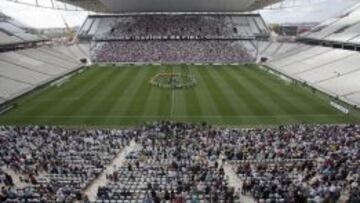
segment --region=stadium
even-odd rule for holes
[[[266,0],[88,0],[0,0],[0,202],[35,202],[158,203],[235,203],[360,202],[360,53],[360,4],[355,0],[334,1]],[[36,13],[22,19],[36,26],[30,26],[15,17],[22,14],[5,13],[5,6],[22,8],[24,13],[34,11],[45,14],[35,20]],[[53,24],[52,15],[59,18],[63,28],[38,28],[43,20]],[[69,23],[78,15],[83,16],[76,26]],[[301,15],[296,22],[290,22],[293,15]],[[282,19],[270,20],[276,13]],[[308,21],[322,15],[321,20]]]

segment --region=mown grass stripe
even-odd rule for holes
[[[28,98],[25,99],[19,103],[19,107],[12,111],[14,114],[18,111],[26,115],[29,114],[35,114],[39,112],[44,112],[44,108],[51,112],[53,108],[57,107],[58,102],[62,101],[66,98],[75,95],[81,94],[83,90],[85,84],[89,78],[94,78],[97,74],[95,70],[90,69],[73,77],[60,86],[50,86],[43,90],[40,90],[39,93],[34,93],[34,98],[32,95]],[[24,106],[21,104],[26,104]],[[26,108],[23,107],[26,106]]]
[[[188,115],[186,111],[187,106],[185,98],[185,91],[186,93],[187,89],[173,89],[172,92],[172,101],[173,99],[172,106],[172,118],[179,118],[177,117],[181,115],[182,117],[182,120],[178,119],[176,120],[182,121],[187,118],[185,117]],[[172,72],[176,73],[187,74],[184,66],[180,66],[178,67],[173,67],[173,71]]]
[[[310,90],[308,90],[300,86],[290,85],[284,85],[285,82],[281,79],[262,70],[257,66],[251,65],[248,66],[252,68],[253,68],[259,73],[254,76],[263,78],[264,83],[267,83],[269,81],[276,81],[279,87],[281,84],[283,91],[281,92],[286,93],[287,98],[291,101],[298,104],[297,105],[298,107],[305,110],[306,111],[310,111],[323,112],[332,111],[336,113],[327,103],[323,102],[321,98],[318,95],[310,93]]]
[[[296,114],[296,113],[300,114],[305,113],[302,109],[298,108],[295,104],[288,99],[286,93],[282,92],[282,90],[273,85],[269,85],[269,83],[264,84],[264,81],[259,79],[256,75],[256,71],[250,71],[251,68],[245,68],[243,72],[244,76],[246,77],[256,85],[262,89],[265,94],[277,101],[281,108],[287,113],[291,115],[292,114]]]
[[[204,67],[184,65],[164,65],[162,66],[154,66],[104,67],[90,68],[72,78],[59,87],[50,87],[31,95],[17,100],[18,107],[0,116],[0,124],[61,124],[69,126],[126,126],[139,124],[144,121],[165,120],[171,119],[184,121],[197,122],[205,121],[212,124],[231,126],[259,126],[279,124],[300,123],[360,123],[359,111],[356,111],[346,117],[329,106],[326,96],[319,96],[302,87],[289,84],[275,76],[255,66],[243,65],[236,67],[216,66]],[[151,87],[143,82],[150,73],[150,77],[160,72],[188,71],[197,78],[198,83],[193,89],[175,91],[175,98],[170,97],[172,90]],[[221,94],[212,95],[212,91],[224,94],[235,110],[230,114],[231,108],[224,102]],[[221,100],[220,104],[225,106],[226,112],[219,107],[217,100]],[[170,111],[172,100],[174,109],[173,114],[170,119]],[[213,88],[214,84],[208,84],[213,82],[219,88]]]
[[[198,86],[198,82],[197,80],[197,84],[193,87],[189,89],[183,90],[183,95],[185,107],[185,114],[189,116],[193,115],[198,116],[202,116],[202,109],[199,100],[199,95],[197,90],[200,89],[196,86]],[[193,74],[189,69],[187,66],[186,67],[182,67],[182,73],[190,75],[196,78],[197,79],[198,77]]]
[[[89,84],[90,88],[85,85],[87,80],[81,81],[80,80],[80,84],[76,85],[77,88],[72,89],[68,89],[58,96],[53,98],[53,100],[49,100],[44,103],[39,103],[37,108],[37,112],[48,113],[56,115],[71,115],[76,114],[75,109],[84,104],[84,95],[91,93],[93,89],[96,85],[102,81],[102,77],[108,74],[107,70],[96,76],[98,77],[94,77],[93,83]],[[46,119],[48,120],[37,120],[37,122],[44,123],[59,124],[63,124],[67,122],[72,122],[68,120]],[[76,97],[77,99],[65,101],[61,101],[63,97],[68,95],[69,96]],[[76,80],[75,83],[79,83]],[[47,95],[46,98],[50,98]]]
[[[232,74],[237,75],[236,80],[243,84],[243,85],[246,90],[251,92],[258,101],[266,107],[271,114],[286,114],[287,112],[281,107],[281,103],[278,101],[283,99],[282,98],[278,98],[273,96],[273,94],[269,93],[260,86],[255,82],[246,76],[247,75],[242,72],[244,72],[246,68],[233,68],[229,69],[229,71],[231,75]],[[270,88],[274,88],[274,81],[269,81],[266,85]]]
[[[286,122],[298,122],[300,121],[306,123],[317,121],[323,123],[325,119],[308,119],[295,117],[294,115],[298,114],[311,113],[309,112],[321,114],[328,112],[336,114],[335,110],[331,109],[330,106],[325,107],[326,103],[323,103],[320,98],[317,98],[316,101],[312,102],[313,98],[316,98],[317,96],[311,94],[301,87],[290,84],[286,84],[282,79],[278,78],[273,75],[267,73],[256,66],[249,65],[249,67],[254,69],[254,71],[250,71],[253,73],[252,75],[262,81],[263,84],[268,84],[270,80],[275,82],[272,89],[279,92],[279,94],[282,98],[279,102],[287,102],[288,105],[281,105],[282,108],[287,107],[288,111],[286,112],[290,115],[293,115],[293,118]],[[318,106],[318,103],[322,103],[321,105],[322,107]],[[247,72],[250,72],[249,69],[247,69]],[[303,99],[307,97],[309,99]]]
[[[260,102],[262,98],[259,98],[252,93],[254,91],[253,88],[247,88],[242,84],[247,81],[244,81],[240,82],[240,81],[236,79],[241,73],[240,71],[237,75],[233,74],[230,74],[229,69],[231,67],[228,67],[222,70],[218,69],[217,68],[217,72],[223,79],[228,85],[237,95],[240,99],[242,103],[246,104],[246,105],[252,113],[254,115],[270,115],[272,114],[269,110],[264,104]]]
[[[116,109],[112,109],[113,113],[117,115],[127,115],[132,113],[135,109],[139,107],[138,105],[140,104],[145,105],[143,102],[139,103],[140,102],[136,100],[136,93],[142,88],[143,80],[145,80],[146,76],[151,70],[151,69],[140,67],[129,67],[134,69],[133,79],[131,81],[126,87],[124,90],[123,96],[121,98],[121,105],[116,105]],[[128,120],[129,119],[122,119],[120,122],[124,123],[133,122],[132,119]]]
[[[157,105],[158,113],[163,119],[159,119],[161,120],[166,119],[170,119],[171,97],[171,90],[167,89],[162,89],[158,88],[157,91],[159,91],[159,101]],[[168,65],[164,65],[162,66],[166,69],[165,70],[164,72],[168,73],[171,72],[172,68],[172,66]]]
[[[245,67],[240,67],[242,68],[229,68],[229,74],[236,76],[236,80],[240,82],[244,87],[247,91],[251,91],[251,92],[257,100],[265,106],[267,107],[268,111],[270,111],[272,115],[273,114],[286,114],[287,112],[282,108],[281,103],[281,101],[279,104],[279,100],[283,101],[282,100],[282,98],[278,98],[273,95],[273,94],[269,93],[260,86],[255,82],[246,76],[246,74],[243,74]],[[266,85],[270,88],[274,88],[274,81],[269,81]]]
[[[162,99],[160,95],[161,91],[162,90],[156,87],[150,86],[150,84],[148,84],[150,88],[150,93],[148,98],[144,106],[145,106],[145,108],[142,114],[143,116],[150,115],[160,115],[159,112],[158,108],[161,107],[157,104],[161,103]],[[165,72],[165,67],[163,66],[159,66],[161,67],[150,67],[156,69],[156,73],[154,73],[154,75],[157,74],[158,73]],[[150,105],[151,104],[153,105]]]
[[[285,117],[283,118],[292,117],[325,117],[323,118],[332,117],[343,117],[342,115],[338,114],[312,114],[290,115],[286,114],[284,115],[232,115],[228,116],[220,115],[195,116],[184,115],[182,116],[175,116],[173,117],[184,118],[188,117],[199,118],[220,118],[224,117],[231,118],[264,118]],[[8,117],[14,117],[39,118],[54,118],[52,117],[60,118],[77,118],[81,119],[89,117],[90,118],[107,118],[105,117],[114,118],[138,118],[142,117],[153,118],[160,118],[164,116],[150,115],[145,115],[147,116],[139,115],[66,115],[62,116],[52,115],[38,115],[26,116],[13,115]]]
[[[236,108],[233,105],[230,101],[230,100],[229,96],[224,93],[225,89],[220,87],[219,82],[210,71],[214,68],[208,68],[209,70],[202,69],[202,75],[206,80],[206,84],[209,90],[211,95],[214,100],[221,115],[232,115],[237,112]]]
[[[147,105],[153,106],[155,104],[146,102],[148,100],[152,90],[148,82],[151,77],[157,72],[156,68],[149,68],[149,69],[144,77],[140,82],[140,86],[139,87],[132,98],[131,102],[131,106],[129,107],[125,113],[125,115],[141,115],[144,111]],[[143,120],[142,119],[142,115],[136,120],[134,120],[134,122]]]
[[[232,105],[230,102],[228,97],[223,93],[221,89],[217,84],[214,78],[209,74],[208,70],[204,69],[198,69],[200,70],[199,72],[204,81],[211,96],[210,98],[214,101],[216,108],[219,113],[219,115],[225,115],[223,116],[233,115],[236,110]],[[221,120],[222,123],[227,122],[223,119],[221,119],[222,121]]]
[[[119,67],[116,71],[114,77],[111,77],[108,84],[107,85],[103,90],[99,96],[98,94],[98,96],[103,99],[98,102],[96,102],[96,106],[92,107],[91,114],[92,115],[98,115],[105,114],[110,115],[112,114],[112,110],[119,104],[119,100],[123,95],[123,91],[126,87],[131,81],[132,77],[131,77],[135,72],[135,70],[131,68],[127,67]],[[98,122],[102,123],[105,123],[109,122],[108,119],[104,119]],[[88,120],[85,122],[90,123]]]
[[[99,69],[97,70],[99,74],[95,78],[94,80],[89,80],[87,84],[89,84],[91,87],[82,92],[83,93],[78,96],[78,99],[75,99],[73,105],[74,109],[66,109],[60,113],[63,114],[80,114],[91,111],[93,109],[91,108],[96,108],[97,104],[99,100],[98,100],[94,102],[92,98],[102,98],[102,94],[107,87],[111,82],[115,76],[117,71],[117,68],[111,68],[106,70],[105,69],[106,74],[101,74],[103,70]],[[92,101],[90,102],[83,102],[85,101]]]
[[[213,80],[218,87],[217,89],[222,95],[226,95],[227,100],[233,109],[236,109],[231,113],[235,115],[242,114],[249,115],[253,114],[253,113],[249,107],[246,102],[244,102],[242,97],[238,97],[236,91],[243,91],[240,89],[236,90],[233,88],[233,84],[230,83],[222,77],[223,72],[228,71],[225,69],[217,70],[217,68],[208,68],[208,72],[210,76],[212,76]]]
[[[97,69],[98,75],[92,80],[88,80],[86,84],[83,85],[84,89],[76,91],[79,95],[74,95],[76,99],[72,100],[68,102],[61,102],[60,101],[61,105],[57,105],[58,108],[53,108],[52,114],[65,115],[74,115],[87,113],[94,105],[92,98],[96,96],[99,92],[101,92],[108,79],[114,74],[115,70],[114,68],[105,70]],[[63,121],[54,119],[49,122],[63,124],[74,122],[70,119]]]
[[[195,95],[197,95],[198,100],[201,105],[202,113],[202,115],[206,116],[207,115],[221,115],[216,105],[214,100],[211,95],[210,91],[211,91],[208,87],[206,83],[207,82],[203,77],[201,70],[205,69],[205,67],[201,67],[197,66],[198,67],[195,67],[190,70],[195,76],[198,82],[194,89],[195,91]],[[217,121],[221,122],[222,120],[221,119],[217,120]]]

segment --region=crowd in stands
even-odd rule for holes
[[[111,29],[107,32],[99,32],[96,37],[99,39],[125,39],[137,37],[153,37],[174,36],[187,37],[212,38],[230,38],[237,39],[247,37],[251,37],[255,34],[263,33],[267,33],[266,27],[260,16],[234,15],[193,15],[189,14],[185,15],[165,15],[167,14],[160,15],[135,15],[123,16],[116,18],[112,18],[108,19]]]
[[[196,62],[200,63],[221,62],[227,63],[242,62],[250,62],[254,60],[254,58],[243,45],[241,41],[231,40],[150,40],[146,41],[140,40],[134,41],[115,41],[98,43],[93,61],[102,62]]]
[[[254,197],[257,202],[335,202],[346,193],[350,202],[359,202],[359,194],[360,155],[359,151],[360,126],[354,125],[341,126],[321,125],[296,125],[271,129],[220,129],[207,126],[197,126],[190,124],[168,123],[161,123],[147,126],[145,132],[137,138],[143,149],[135,153],[135,156],[131,156],[128,165],[109,175],[109,185],[98,192],[98,196],[101,201],[105,198],[116,199],[122,194],[126,194],[128,199],[148,197],[152,201],[170,200],[176,202],[183,202],[188,201],[197,202],[201,200],[213,202],[235,202],[238,195],[232,188],[227,185],[227,179],[224,175],[221,160],[230,163],[244,183],[242,193]],[[109,190],[114,196],[108,197]],[[140,195],[135,197],[130,194]]]
[[[243,189],[243,194],[250,194],[257,200],[280,200],[280,202],[336,202],[344,191],[350,192],[351,202],[359,202],[360,148],[360,126],[351,125],[345,126],[302,126],[296,126],[282,127],[278,129],[250,130],[241,133],[240,137],[238,132],[230,132],[228,138],[229,140],[226,152],[226,159],[231,160],[234,165],[234,169],[244,182]]]
[[[240,63],[254,61],[254,57],[248,47],[243,46],[243,40],[248,40],[253,39],[260,34],[264,35],[269,34],[260,16],[254,15],[192,15],[126,15],[114,18],[100,18],[99,22],[107,22],[106,27],[112,27],[106,31],[99,31],[94,36],[95,45],[93,49],[92,57],[94,62],[146,62],[150,63],[163,62],[186,62],[207,63],[216,62],[229,63],[238,62]]]
[[[4,170],[8,169],[14,171],[19,175],[20,181],[29,186],[22,188],[18,188],[11,184],[6,184],[1,188],[0,197],[0,202],[18,202],[26,200],[30,202],[69,202],[82,197],[81,191],[104,170],[104,168],[125,145],[127,145],[132,135],[131,133],[126,133],[120,130],[87,130],[67,129],[55,127],[39,126],[31,126],[27,127],[0,127],[0,167]],[[5,178],[9,183],[9,178]]]
[[[224,170],[217,161],[221,152],[219,148],[210,144],[207,133],[207,131],[189,124],[173,123],[168,122],[145,126],[144,131],[137,139],[137,143],[142,147],[139,151],[135,151],[129,154],[127,164],[108,176],[108,185],[98,190],[98,198],[100,203],[103,200],[112,200],[125,199],[133,201],[136,200],[143,200],[147,203],[153,202],[158,203],[166,201],[170,201],[174,203],[197,202],[234,202],[238,199],[233,188],[228,185],[225,175]]]
[[[99,188],[97,195],[98,202],[126,201],[130,202],[172,202],[176,203],[191,202],[238,202],[240,195],[249,195],[259,202],[337,202],[341,197],[352,203],[359,202],[360,162],[360,125],[293,125],[259,129],[235,129],[214,127],[204,124],[200,125],[172,122],[156,122],[143,125],[138,128],[118,130],[82,130],[32,126],[26,127],[2,127],[0,131],[0,162],[3,169],[10,168],[20,174],[22,180],[29,183],[32,187],[16,188],[5,171],[0,171],[0,184],[5,183],[0,194],[1,201],[29,198],[37,198],[46,202],[53,200],[63,202],[81,198],[81,191],[87,183],[96,177],[119,151],[133,139],[139,147],[128,153],[126,163],[107,176],[107,185]],[[238,191],[229,185],[229,176],[224,172],[224,168],[229,166],[234,170],[242,183],[242,192]]]

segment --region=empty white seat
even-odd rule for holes
[[[2,75],[19,81],[23,81],[25,83],[29,83],[33,85],[35,85],[43,82],[48,79],[49,79],[49,75],[41,74],[43,73],[36,72],[11,64],[1,61],[0,62],[0,75]]]
[[[276,70],[282,73],[312,86],[333,96],[337,96],[353,103],[354,104],[358,104],[357,97],[356,91],[360,91],[360,84],[358,81],[360,77],[360,66],[356,65],[360,63],[360,56],[357,52],[339,49],[336,49],[324,47],[310,47],[312,48],[305,49],[289,54],[278,55],[278,57],[267,62],[267,65]]]
[[[78,46],[80,46],[85,53],[86,58],[89,58],[90,56],[90,45],[88,43],[84,43],[82,44],[78,44]]]
[[[37,86],[41,85],[80,67],[80,62],[77,62],[75,58],[65,54],[61,51],[57,50],[57,46],[53,48],[49,48],[27,49],[16,51],[0,53],[0,76],[2,79],[0,85],[1,85],[0,92],[0,98],[7,99],[11,99],[28,91]],[[78,47],[78,52],[85,55]]]
[[[19,95],[32,87],[31,85],[19,82],[6,78],[0,76],[0,97],[7,99],[11,99]]]
[[[7,34],[0,31],[0,45],[10,44],[22,42],[23,40],[20,39],[14,36],[11,36]]]
[[[39,72],[51,75],[58,75],[64,72],[64,69],[38,60],[25,55],[23,55],[17,52],[6,52],[0,54],[0,60],[1,60],[13,63],[20,66],[24,66],[30,69],[32,69]]]
[[[332,50],[331,48],[321,47],[307,47],[307,49],[303,50],[299,50],[299,52],[296,52],[288,56],[284,56],[281,58],[274,61],[270,61],[269,63],[270,63],[274,66],[280,69],[281,68],[291,64],[297,62],[301,61],[305,59],[310,58],[323,53],[328,52]]]
[[[62,69],[71,69],[75,64],[70,62],[66,60],[61,59],[57,57],[55,57],[51,55],[40,51],[36,49],[26,49],[28,50],[22,50],[17,52],[21,54],[24,55],[25,55],[46,63],[58,67]]]
[[[355,54],[352,55],[348,57],[330,64],[317,68],[312,69],[302,73],[298,74],[297,77],[302,79],[308,81],[308,83],[315,83],[335,77],[360,69],[360,67],[355,65],[353,65],[359,63],[360,59],[359,55],[355,53]]]
[[[74,54],[74,56],[77,60],[78,61],[82,58],[87,58],[86,54],[85,54],[83,50],[82,52],[82,49],[76,45],[71,45],[73,46],[69,46],[68,48],[70,52]]]
[[[352,93],[358,91],[360,91],[360,84],[359,80],[360,76],[360,71],[356,71],[349,74],[342,75],[342,76],[327,80],[324,81],[316,84],[316,86],[318,86],[323,89],[325,89],[330,92],[336,95],[341,96]]]
[[[360,92],[356,92],[358,93],[355,93],[345,97],[347,99],[355,104],[359,106],[360,104]]]
[[[337,49],[332,49],[331,51],[320,54],[313,57],[302,60],[285,67],[282,68],[284,71],[290,74],[297,74],[310,70],[310,71],[315,68],[323,66],[326,66],[332,63],[336,62],[356,53],[350,51]]]
[[[25,32],[24,30],[8,22],[0,22],[0,28],[9,32],[12,33]]]

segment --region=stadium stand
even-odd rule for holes
[[[345,178],[338,173],[333,174],[332,178],[326,175],[319,179],[313,178],[321,174],[326,174],[326,169],[328,165],[336,164],[332,158],[335,154],[329,155],[327,151],[316,150],[322,147],[313,147],[310,145],[324,144],[324,149],[330,147],[332,140],[339,135],[340,140],[346,134],[351,136],[344,139],[356,139],[351,132],[353,128],[350,125],[343,128],[338,128],[334,126],[293,126],[282,128],[278,135],[276,131],[271,130],[266,133],[255,130],[250,130],[243,132],[242,136],[237,137],[236,133],[229,136],[228,139],[234,139],[238,150],[231,151],[227,153],[227,157],[233,165],[233,168],[243,182],[242,193],[247,195],[251,195],[255,198],[256,202],[271,202],[271,199],[276,199],[275,202],[315,202],[336,201],[341,195],[341,185]],[[256,146],[260,141],[274,138],[282,143],[274,151],[270,152],[266,141]],[[338,165],[334,168],[347,171],[351,171],[357,167],[357,161],[353,164]],[[323,196],[319,193],[324,185],[327,185],[327,195]],[[302,151],[301,148],[314,149],[306,152]],[[276,157],[281,157],[281,160],[277,161],[271,160]],[[293,148],[291,153],[286,149]],[[290,144],[294,141],[298,143]],[[285,141],[295,139],[292,141]]]
[[[78,61],[82,58],[88,58],[89,54],[90,56],[90,51],[89,44],[77,44],[73,46],[68,46],[69,52],[73,54],[73,55],[76,59]]]
[[[349,97],[351,95],[359,91],[360,91],[360,87],[357,78],[359,78],[360,68],[353,64],[358,64],[360,61],[360,56],[358,52],[324,47],[317,46],[301,45],[299,43],[298,48],[290,50],[283,54],[280,54],[267,62],[266,65],[279,72],[299,81],[303,82],[330,95],[341,99],[355,105],[360,105],[360,100],[357,99],[356,95]]]
[[[44,81],[47,79],[47,75],[29,70],[15,65],[0,61],[0,71],[2,76],[6,77],[19,81],[33,85],[35,85]]]
[[[151,14],[147,15],[128,15],[102,16],[94,15],[87,18],[80,30],[78,37],[95,37],[98,39],[125,39],[133,37],[149,37],[178,36],[190,37],[191,36],[198,36],[212,38],[240,38],[253,37],[257,35],[268,35],[269,31],[261,16],[257,14],[239,14],[229,15],[193,14],[161,14]]]
[[[159,203],[241,203],[246,198],[258,203],[325,202],[360,202],[360,181],[359,124],[330,125],[298,124],[267,128],[231,128],[200,124],[165,121],[161,122],[146,122],[141,126],[121,129],[71,128],[44,125],[0,126],[0,202],[34,202]],[[254,14],[201,14],[168,14],[132,15],[96,15],[88,17],[78,33],[78,39],[91,40],[92,44],[86,43],[67,46],[36,46],[31,48],[0,52],[0,104],[4,103],[76,70],[84,65],[81,59],[90,57],[94,63],[137,63],[242,63],[255,62],[257,57],[268,58],[263,64],[280,73],[354,105],[360,105],[360,66],[360,56],[358,52],[297,43],[262,41],[269,37],[269,31],[260,15]],[[214,71],[201,80],[212,80],[207,93],[220,100],[227,100],[220,91],[231,91],[236,98],[252,97],[243,109],[264,108],[264,114],[236,112],[234,117],[229,113],[228,118],[233,119],[238,115],[248,119],[264,118],[277,120],[270,111],[278,106],[257,105],[268,102],[293,105],[281,109],[281,117],[287,112],[302,116],[343,116],[336,112],[327,114],[308,114],[291,102],[297,100],[306,101],[313,96],[303,97],[296,91],[291,96],[270,90],[281,84],[269,85],[259,75],[266,72],[255,72],[255,77],[249,71],[254,65],[244,66],[243,78],[239,79],[231,76],[240,72],[223,73]],[[58,115],[32,115],[54,123],[54,117],[64,117],[72,122],[80,117],[97,122],[112,117],[120,122],[127,119],[114,104],[123,99],[111,91],[122,92],[129,103],[138,103],[135,99],[128,99],[128,90],[135,98],[144,93],[135,89],[123,90],[123,86],[133,86],[141,90],[140,85],[128,85],[134,69],[113,81],[122,83],[109,83],[108,76],[115,73],[117,68],[100,78],[96,71],[91,74],[91,87],[84,89],[73,86],[76,95],[93,97],[103,83],[110,87],[102,96],[111,98],[111,104],[96,94],[97,105],[107,105],[107,111],[121,114],[105,115],[93,105],[84,105],[81,99],[66,97],[71,103],[58,102],[65,107],[51,109],[63,113]],[[313,39],[352,42],[360,40],[358,16],[357,11],[322,24],[306,36]],[[33,35],[20,25],[0,13],[0,46],[42,40],[41,36]],[[283,103],[277,100],[264,99],[256,93],[260,88],[267,89],[267,98],[295,97]],[[175,91],[171,90],[172,96],[157,94],[154,98],[165,97],[170,105],[172,115]],[[69,116],[67,106],[77,106],[83,105],[79,111],[82,115]],[[224,81],[235,81],[237,88],[228,88],[232,84],[217,85],[217,76]],[[166,73],[172,77],[162,79],[176,86],[177,73]],[[145,107],[140,107],[138,113],[145,119]],[[149,71],[140,82],[146,84]],[[183,104],[184,110],[191,111],[190,105]],[[160,101],[156,100],[159,109],[165,108]],[[131,105],[125,106],[124,111],[132,111]],[[150,101],[150,95],[144,95],[143,100]],[[255,86],[250,91],[241,86]],[[221,106],[214,105],[214,111],[221,110]],[[89,108],[93,114],[84,114]],[[223,106],[233,106],[228,101]],[[226,121],[225,115],[218,120]],[[246,84],[246,80],[257,82]],[[39,110],[33,106],[31,112]],[[168,72],[172,67],[164,67]],[[204,107],[196,100],[198,106]],[[252,3],[260,4],[261,0]]]
[[[356,202],[359,198],[359,180],[358,137],[360,125],[294,125],[260,129],[237,129],[212,127],[205,124],[200,125],[171,122],[150,123],[136,128],[122,129],[73,129],[45,126],[1,127],[0,158],[0,166],[7,166],[0,171],[0,184],[4,184],[0,197],[3,202],[25,201],[38,202],[71,202],[75,200],[86,202],[95,198],[97,202],[192,202],[244,202],[243,197],[250,197],[256,202],[330,202],[343,201]],[[83,191],[89,184],[98,186],[97,192],[88,194]],[[126,159],[114,166],[112,161],[120,156]],[[237,179],[241,187],[235,188],[231,179]],[[97,183],[103,176],[105,182]]]
[[[208,63],[215,62],[219,63],[250,62],[255,60],[256,51],[255,46],[251,40],[269,36],[269,30],[259,14],[254,14],[173,14],[141,14],[137,15],[96,16],[89,16],[81,28],[78,35],[79,39],[85,39],[92,38],[94,45],[91,53],[93,62],[123,62],[127,63],[144,62],[167,62],[174,63],[185,62]]]
[[[0,32],[0,44],[3,45],[11,44],[20,42],[23,41],[18,38],[13,36],[11,36],[3,32]]]
[[[256,46],[258,51],[259,57],[266,57],[267,59],[271,59],[275,57],[279,56],[292,50],[299,47],[300,44],[296,43],[281,42],[277,42],[259,41],[255,41],[253,44]]]
[[[3,187],[1,193],[0,202],[16,202],[20,201],[33,202],[73,202],[84,188],[103,171],[105,167],[123,147],[131,137],[131,133],[126,133],[121,130],[70,130],[53,127],[33,126],[20,128],[6,127],[1,127],[1,133],[0,166],[6,165],[18,174],[22,174],[20,177],[20,182],[26,185],[22,188],[14,187],[15,178],[0,179],[0,184],[6,183],[7,188]],[[0,177],[7,173],[0,169]]]
[[[57,53],[66,56],[64,57],[69,57],[75,60],[75,61],[79,61],[82,58],[88,58],[90,55],[89,51],[83,51],[84,50],[80,48],[80,43],[72,46],[58,46],[56,50],[53,51],[57,51]],[[89,47],[85,47],[87,46],[83,44],[81,46],[82,46],[89,50]]]
[[[305,33],[300,37],[303,39],[309,39],[321,42],[331,42],[348,43],[359,44],[360,34],[360,25],[359,20],[360,14],[360,10],[359,8],[360,4],[356,4],[353,8],[350,9],[344,14],[340,16],[326,21],[315,27],[311,32]]]
[[[1,86],[0,89],[0,93],[1,97],[6,99],[10,99],[19,94],[21,94],[30,89],[31,87],[31,85],[27,84],[7,78],[3,76],[0,77],[0,82]]]
[[[71,61],[63,60],[62,59],[51,55],[47,53],[42,52],[36,48],[35,49],[31,49],[21,50],[16,53],[30,57],[39,61],[45,62],[54,66],[58,67],[62,69],[67,69],[76,64]]]
[[[0,53],[0,87],[1,85],[0,97],[2,98],[1,103],[5,102],[5,100],[10,100],[18,96],[39,86],[51,81],[75,70],[83,65],[80,61],[81,58],[88,58],[89,56],[78,48],[80,45],[75,44],[75,45],[63,47],[44,47],[12,51]],[[70,50],[77,50],[75,55],[67,55],[62,52],[63,49]],[[86,48],[89,45],[81,45]]]
[[[96,54],[93,61],[100,62],[145,62],[149,63],[154,62],[191,62],[206,63],[213,62],[228,63],[251,62],[255,60],[249,53],[243,45],[241,41],[229,40],[220,41],[216,40],[187,40],[183,41],[177,40],[168,40],[162,41],[148,40],[146,41],[119,41],[98,43],[99,48],[96,48]]]
[[[350,94],[345,96],[345,99],[351,103],[358,103],[360,100],[360,92],[356,92],[352,94]]]
[[[5,15],[1,13],[0,12],[1,17],[0,18],[0,47],[2,46],[14,44],[20,44],[34,42],[43,41],[47,39],[45,37],[30,33],[27,27]]]

